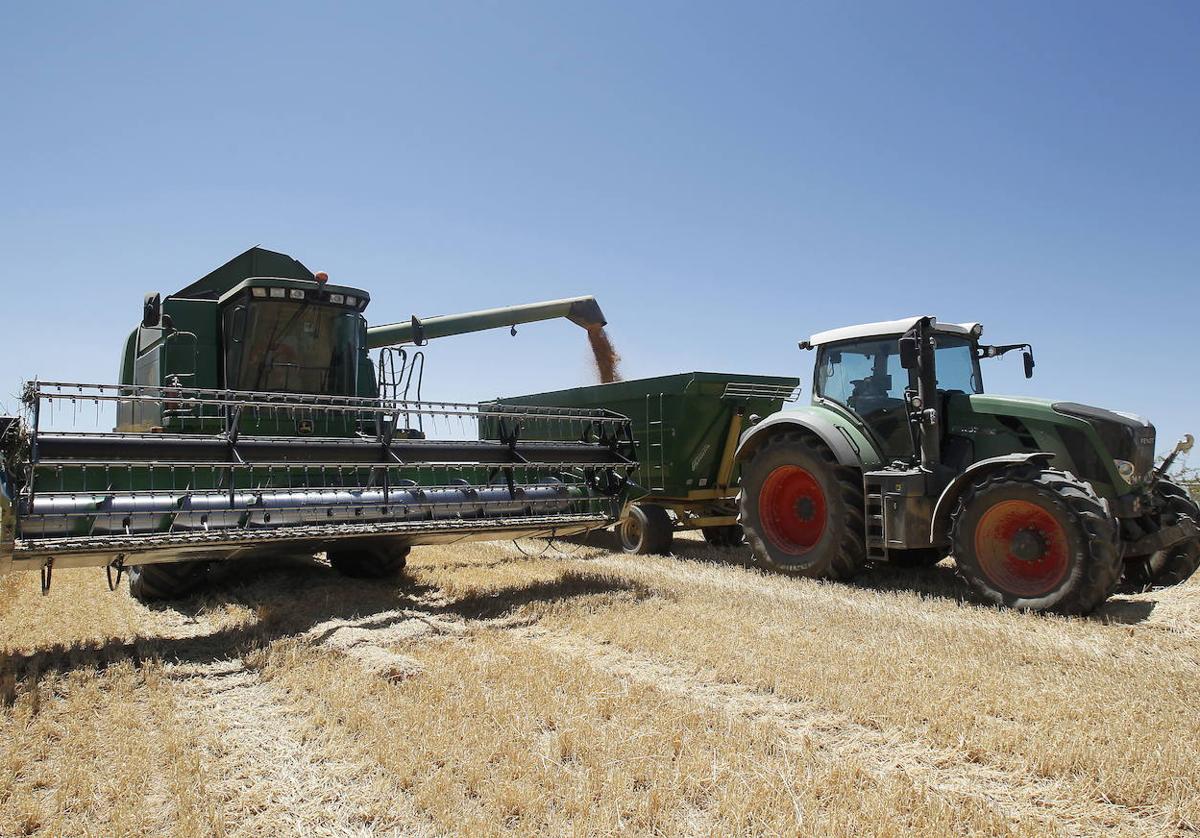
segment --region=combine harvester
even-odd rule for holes
[[[33,381],[24,390],[25,417],[0,418],[0,570],[39,569],[44,592],[57,568],[106,567],[111,587],[128,570],[130,593],[145,600],[180,596],[202,583],[213,561],[274,554],[326,552],[332,567],[351,577],[379,577],[399,571],[412,545],[530,536],[565,536],[611,525],[620,512],[627,479],[636,467],[628,419],[606,410],[526,407],[421,401],[424,355],[395,347],[439,337],[562,317],[594,332],[606,322],[591,296],[369,327],[362,315],[371,297],[363,290],[335,285],[284,254],[254,248],[173,295],[146,295],[142,321],[125,342],[119,383],[110,385]],[[377,370],[367,353],[381,348]]]

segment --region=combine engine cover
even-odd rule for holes
[[[32,382],[25,387],[25,443],[9,458],[2,514],[4,535],[15,529],[4,549],[12,569],[93,566],[122,566],[189,559],[226,559],[273,552],[318,552],[349,539],[412,545],[536,535],[569,535],[604,527],[617,518],[626,480],[635,466],[628,419],[603,410],[428,402],[169,387]],[[117,410],[140,419],[147,432],[106,432]]]

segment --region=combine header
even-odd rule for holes
[[[406,397],[423,365],[392,345],[562,316],[591,329],[605,324],[598,305],[587,297],[368,328],[362,314],[370,297],[359,289],[334,286],[287,256],[255,248],[166,300],[147,295],[142,323],[126,342],[119,385],[32,381],[24,390],[25,418],[0,420],[3,448],[0,491],[0,570],[38,568],[47,589],[54,569],[93,566],[129,573],[131,593],[144,599],[179,596],[203,581],[211,562],[266,554],[326,551],[332,566],[349,576],[380,576],[400,570],[412,545],[535,535],[568,535],[606,526],[618,517],[626,479],[635,467],[628,420],[610,411],[432,402]],[[366,351],[384,347],[380,378]]]

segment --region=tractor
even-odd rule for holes
[[[1189,434],[1156,466],[1154,425],[1135,415],[1069,402],[985,394],[980,363],[1020,349],[1027,379],[1036,365],[1030,344],[984,345],[979,323],[950,324],[923,316],[822,331],[799,345],[816,353],[811,404],[756,419],[740,439],[734,458],[743,466],[738,516],[760,565],[816,579],[849,580],[870,561],[908,567],[934,564],[952,554],[960,576],[987,603],[1032,611],[1083,614],[1096,608],[1121,586],[1137,589],[1183,582],[1200,564],[1200,509],[1185,489],[1165,478],[1176,457],[1192,447]]]

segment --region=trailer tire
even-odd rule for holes
[[[408,546],[387,548],[375,547],[351,547],[327,551],[327,557],[331,566],[339,573],[350,578],[367,579],[379,579],[392,577],[400,573],[406,566],[407,556],[410,551]]]
[[[669,554],[672,544],[674,526],[666,508],[652,504],[632,504],[618,525],[617,530],[623,551],[630,554]]]
[[[981,598],[993,604],[1033,611],[1048,611],[1064,614],[1086,614],[1104,602],[1114,589],[1122,569],[1116,522],[1090,484],[1067,472],[1023,464],[989,473],[962,494],[951,520],[953,552],[959,572]]]
[[[719,526],[703,527],[702,533],[706,542],[711,546],[718,548],[732,548],[744,544],[746,540],[744,531],[740,524]]]
[[[204,582],[208,572],[209,562],[200,560],[134,565],[128,569],[129,594],[135,599],[144,602],[169,600],[182,598],[197,588]]]
[[[743,488],[739,495],[739,521],[759,563],[773,569],[806,577],[845,581],[857,574],[866,562],[863,486],[860,469],[839,465],[832,451],[820,440],[809,433],[795,432],[774,435],[764,442],[743,466]]]
[[[1180,584],[1192,576],[1200,565],[1200,539],[1192,538],[1144,558],[1128,561],[1125,565],[1124,586],[1135,591],[1143,591],[1153,587],[1162,587]],[[1162,498],[1165,513],[1174,517],[1189,517],[1200,525],[1200,509],[1185,488],[1162,479],[1155,487],[1155,492]]]

